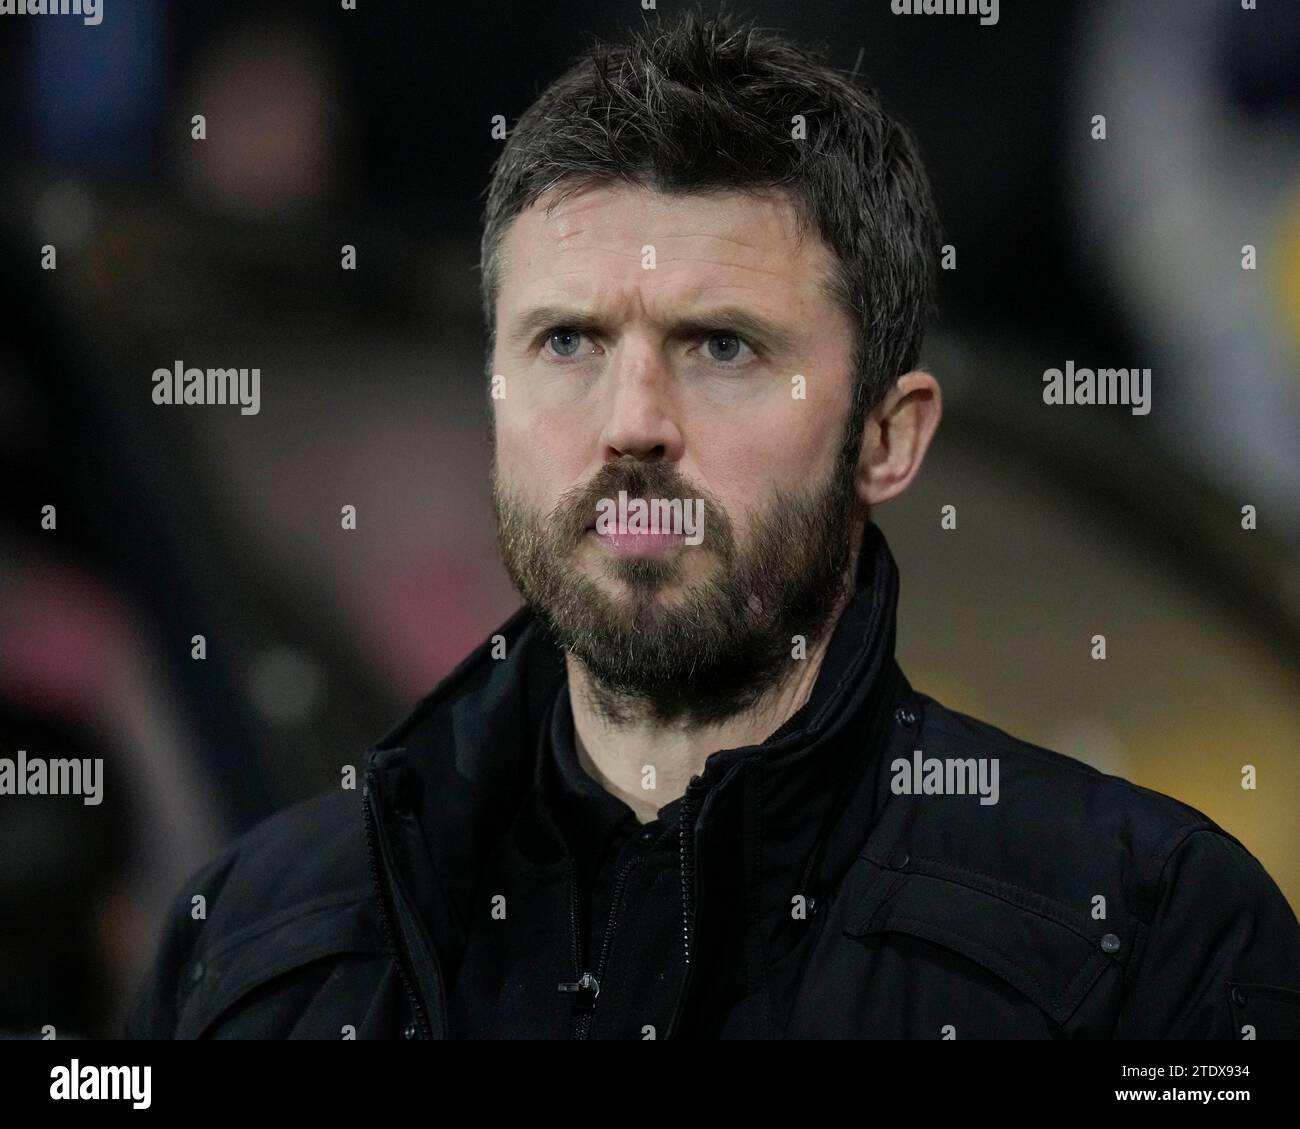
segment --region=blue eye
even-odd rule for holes
[[[749,349],[752,356],[752,349],[739,335],[726,331],[719,331],[710,335],[707,339],[707,349],[710,359],[726,365],[739,359],[743,360],[742,351]]]
[[[741,345],[739,338],[731,335],[719,334],[709,338],[709,350],[711,358],[721,361],[733,361],[739,353]]]
[[[547,340],[556,356],[570,357],[578,355],[582,333],[574,329],[562,328],[551,333]]]

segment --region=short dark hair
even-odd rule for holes
[[[480,261],[482,296],[491,354],[495,342],[501,242],[509,223],[551,189],[557,199],[589,184],[627,182],[666,192],[783,189],[796,210],[802,232],[811,222],[839,261],[830,290],[854,323],[854,420],[859,425],[896,379],[916,366],[928,317],[934,312],[936,264],[941,242],[939,219],[916,143],[906,128],[886,115],[873,88],[825,63],[823,56],[726,16],[704,19],[692,12],[669,26],[644,27],[623,45],[593,45],[522,114],[494,165],[484,208]],[[793,137],[795,114],[806,121],[806,138]]]

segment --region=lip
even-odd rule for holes
[[[626,559],[641,559],[668,556],[680,550],[686,542],[684,533],[596,533],[593,526],[586,532],[599,543],[601,547],[615,557]]]

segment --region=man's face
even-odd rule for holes
[[[813,643],[826,625],[843,583],[857,513],[853,463],[840,458],[852,393],[850,320],[823,290],[834,260],[814,231],[798,237],[793,209],[782,198],[736,192],[672,197],[632,186],[596,186],[571,196],[545,215],[546,197],[518,217],[503,238],[495,355],[493,499],[503,557],[514,582],[563,647],[584,661],[613,717],[631,710],[659,719],[717,720],[748,704],[788,667],[796,633]],[[701,526],[648,534],[618,523],[620,490],[630,500],[673,500],[684,517],[702,516]]]

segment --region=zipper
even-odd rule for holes
[[[694,841],[695,801],[703,782],[699,774],[691,777],[683,797],[679,817],[679,854],[683,915],[683,949],[686,965],[682,983],[665,1038],[673,1038],[682,1017],[690,985],[693,966],[691,961],[696,912],[696,878],[698,862]]]
[[[604,975],[612,940],[617,915],[628,875],[642,859],[635,855],[618,873],[611,895],[611,903],[594,974],[583,969],[582,950],[582,935],[578,918],[576,863],[570,858],[570,916],[574,963],[578,978],[573,982],[563,982],[558,985],[559,991],[577,993],[578,997],[575,1003],[578,1013],[575,1023],[573,1039],[588,1039],[594,1015],[595,1004],[600,990],[600,980]]]
[[[388,894],[381,877],[375,844],[378,838],[377,823],[372,807],[371,786],[368,778],[363,793],[363,814],[365,823],[370,874],[377,897],[381,930],[390,949],[421,1038],[428,1040],[432,1038],[431,1027],[426,1011],[417,994],[405,957],[404,947],[399,943],[396,931],[392,923]]]

